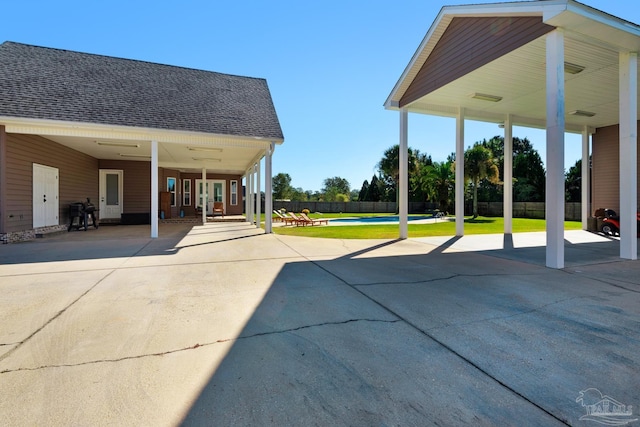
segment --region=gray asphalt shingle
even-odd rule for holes
[[[283,139],[283,135],[268,87],[265,79],[245,77],[146,62],[8,42],[0,44],[0,116],[4,116],[162,129],[181,131],[192,131],[218,134]]]

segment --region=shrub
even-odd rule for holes
[[[307,215],[310,213],[310,210],[306,208],[302,210],[302,214],[303,212],[306,216]]]

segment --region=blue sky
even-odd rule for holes
[[[398,112],[384,110],[382,105],[443,5],[490,3],[494,0],[329,0],[317,1],[291,0],[215,0],[149,1],[143,0],[79,1],[21,0],[3,3],[3,22],[0,28],[0,40],[100,54],[267,79],[285,137],[285,143],[275,149],[273,173],[288,173],[292,178],[292,185],[307,190],[321,190],[325,178],[337,176],[347,179],[353,188],[359,189],[365,179],[370,180],[386,148],[398,143]],[[431,155],[434,160],[441,161],[454,150],[455,124],[452,119],[409,115],[409,146]],[[636,0],[583,0],[584,4],[640,24],[640,7]],[[495,125],[467,121],[465,125],[465,146],[504,132]],[[513,136],[530,138],[544,161],[544,130],[516,128]],[[572,166],[580,156],[580,137],[568,135],[566,139],[565,167]]]

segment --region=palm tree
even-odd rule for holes
[[[396,211],[399,211],[399,193],[398,189],[399,181],[399,145],[397,144],[385,150],[383,157],[380,161],[377,166],[382,175],[386,181],[391,180],[396,196]],[[408,174],[410,175],[416,168],[417,158],[415,152],[410,148],[408,148]]]
[[[477,143],[473,146],[465,151],[464,156],[465,179],[471,180],[473,185],[473,216],[474,220],[478,216],[477,203],[477,192],[479,184],[482,179],[487,179],[494,184],[499,182],[499,170],[495,159],[491,150],[485,147],[481,143]]]
[[[455,178],[453,171],[453,165],[451,161],[445,162],[435,162],[431,165],[425,167],[423,176],[422,183],[425,188],[430,199],[435,200],[438,202],[439,209],[444,212],[448,212],[449,199],[450,191],[454,184]]]

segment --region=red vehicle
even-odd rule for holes
[[[611,209],[604,209],[604,216],[601,229],[601,232],[605,234],[605,235],[618,236],[620,235],[620,221],[619,217],[616,212]],[[637,234],[640,238],[640,213],[637,213]]]

